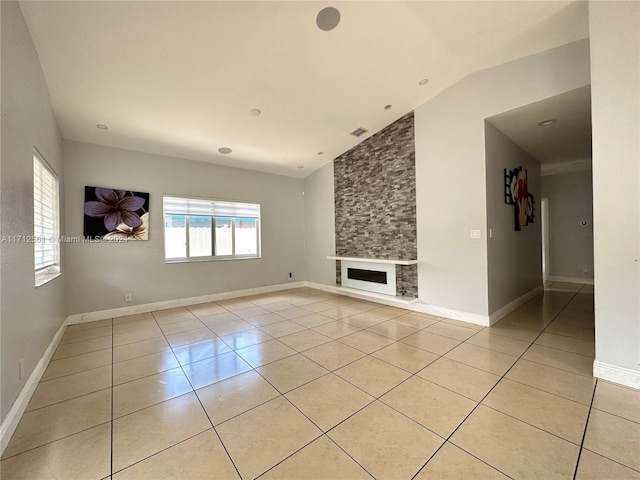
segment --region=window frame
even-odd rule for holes
[[[34,146],[33,153],[33,178],[32,182],[33,186],[33,235],[32,240],[34,244],[34,283],[36,287],[42,286],[62,274],[61,269],[60,226],[60,191],[59,176],[38,150]],[[38,226],[36,222],[36,206],[38,203],[42,206],[46,196],[41,181],[37,183],[36,172],[36,167],[40,171],[39,175],[47,174],[52,184],[51,197],[45,199],[51,203],[50,213],[52,220],[52,227],[47,233],[51,236],[44,237],[45,229],[43,225]],[[53,257],[52,262],[38,268],[37,263],[38,254],[41,253],[40,246],[45,244],[45,238],[49,238],[53,248]]]
[[[213,261],[228,260],[236,260],[259,259],[262,257],[261,239],[261,228],[262,206],[260,202],[252,201],[243,201],[204,197],[169,194],[163,194],[163,224],[166,224],[166,219],[168,215],[179,215],[184,217],[185,225],[185,241],[186,257],[173,257],[167,258],[166,253],[167,231],[166,226],[163,226],[163,235],[164,259],[165,263],[187,263]],[[214,202],[232,204],[257,206],[259,216],[255,217],[248,217],[244,216],[232,217],[220,215],[199,213],[197,214],[191,214],[187,212],[179,213],[166,213],[165,199],[171,198],[189,200]],[[207,256],[190,256],[190,217],[209,217],[211,220],[211,246],[213,255]],[[243,218],[251,218],[255,220],[256,224],[256,254],[235,254],[236,221]],[[231,220],[231,237],[232,255],[215,255],[216,245],[216,219]]]

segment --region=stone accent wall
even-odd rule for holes
[[[418,298],[418,278],[417,276],[418,272],[417,265],[396,265],[396,285],[397,295]]]
[[[414,121],[413,111],[398,120],[334,160],[335,219],[336,225],[336,256],[413,259],[417,259],[415,156]],[[397,295],[417,296],[417,268],[403,266],[397,268]],[[338,275],[336,283],[341,283]]]

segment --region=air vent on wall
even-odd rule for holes
[[[358,128],[352,132],[351,131],[351,135],[358,137],[359,137],[368,132],[368,130],[361,127]]]

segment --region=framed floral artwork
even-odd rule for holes
[[[84,221],[84,239],[119,241],[138,240],[148,240],[149,222],[149,193],[90,186],[85,186]]]
[[[504,169],[505,191],[505,203],[510,204],[515,206],[515,230],[520,231],[526,226],[534,221],[535,213],[535,203],[534,196],[528,190],[528,175],[527,170],[522,167],[519,167],[512,170]]]

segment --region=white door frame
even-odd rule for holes
[[[543,280],[545,287],[549,282],[549,226],[548,203],[548,198],[541,198],[541,220],[542,242],[542,266]]]

